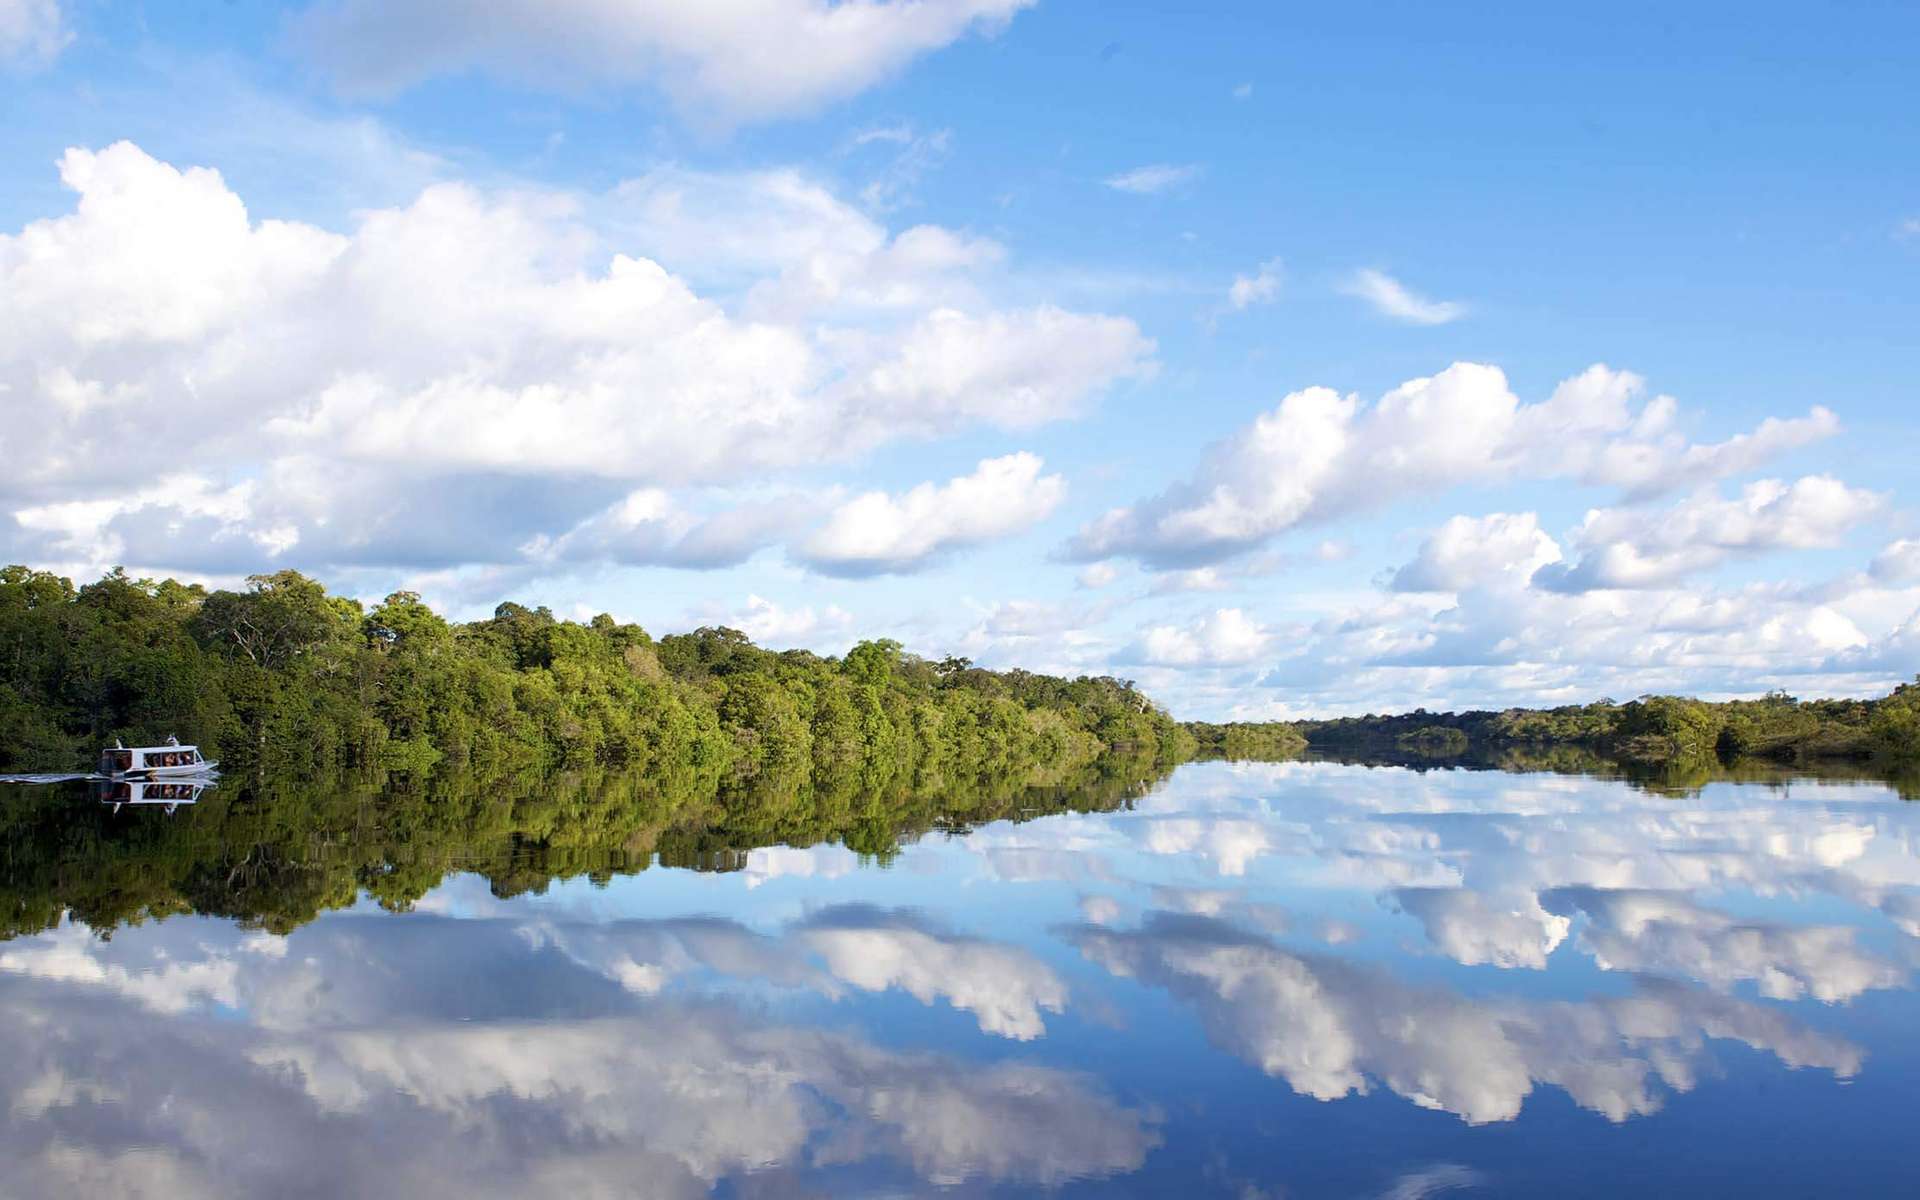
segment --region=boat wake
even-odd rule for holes
[[[0,774],[0,784],[53,784],[76,781],[91,781],[104,780],[110,777],[96,773],[44,773],[42,774]]]

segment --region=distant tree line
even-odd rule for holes
[[[864,775],[870,781],[927,770],[977,772],[1029,763],[1078,764],[1112,752],[1176,763],[1192,754],[1192,736],[1127,680],[982,670],[963,658],[923,659],[890,640],[864,641],[839,658],[757,647],[737,629],[715,627],[659,638],[604,614],[586,623],[560,620],[547,610],[503,602],[489,620],[451,623],[410,592],[396,592],[369,609],[292,570],[255,577],[239,592],[112,574],[80,588],[53,574],[12,566],[0,570],[0,770],[72,769],[116,737],[138,745],[176,734],[229,764],[312,771],[373,765],[413,767],[626,765],[713,778]]]
[[[1190,726],[1203,746],[1222,729],[1236,731],[1241,739],[1298,737],[1306,748],[1349,755],[1451,757],[1521,748],[1575,747],[1631,763],[1666,763],[1757,758],[1782,763],[1854,762],[1920,763],[1920,683],[1920,679],[1881,698],[1864,700],[1802,700],[1777,692],[1756,700],[1716,702],[1652,694],[1626,703],[1604,700],[1584,705],[1498,711],[1428,712],[1351,717],[1249,726]]]

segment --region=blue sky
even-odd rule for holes
[[[1902,5],[1214,5],[1175,18],[1158,5],[969,0],[853,5],[791,0],[672,5],[554,2],[240,5],[1,0],[0,450],[21,467],[0,485],[0,556],[85,576],[111,564],[220,582],[293,565],[371,599],[406,586],[465,616],[510,598],[672,630],[715,621],[830,652],[874,634],[1000,666],[1128,674],[1183,714],[1247,716],[1581,700],[1659,690],[1867,694],[1920,671],[1920,524],[1913,519],[1920,124],[1910,63],[1920,12]]]

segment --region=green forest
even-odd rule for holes
[[[371,610],[292,570],[253,578],[242,592],[133,578],[117,571],[82,587],[50,574],[12,565],[0,571],[0,770],[71,770],[116,738],[151,744],[173,733],[229,767],[314,772],[349,767],[576,767],[598,764],[640,767],[668,776],[864,776],[870,785],[897,775],[975,774],[1033,763],[1084,764],[1107,752],[1177,762],[1193,753],[1192,735],[1127,681],[982,670],[963,658],[923,659],[890,640],[862,641],[841,658],[759,648],[737,630],[718,626],[660,638],[604,615],[584,624],[556,619],[550,611],[503,602],[489,620],[448,622],[410,592],[396,592]]]

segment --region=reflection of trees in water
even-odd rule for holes
[[[1108,755],[1091,764],[982,770],[761,774],[734,780],[594,770],[552,776],[392,775],[225,783],[170,819],[113,813],[67,789],[45,788],[13,792],[0,807],[0,936],[10,937],[55,927],[63,912],[105,934],[123,924],[185,912],[233,918],[249,926],[284,933],[366,894],[389,909],[406,909],[452,872],[480,873],[498,897],[543,892],[552,881],[584,876],[598,883],[660,865],[700,870],[739,870],[754,847],[839,843],[864,856],[889,861],[903,844],[932,831],[963,832],[987,821],[1126,807],[1169,772],[1150,759]]]
[[[1828,760],[1802,766],[1759,758],[1739,758],[1729,762],[1713,755],[1649,762],[1608,756],[1586,747],[1571,745],[1477,747],[1453,756],[1437,756],[1421,748],[1370,745],[1364,748],[1314,748],[1300,756],[1302,760],[1347,765],[1401,767],[1417,771],[1452,770],[1559,774],[1619,780],[1639,789],[1663,796],[1688,797],[1715,783],[1782,786],[1801,781],[1876,783],[1891,787],[1904,799],[1920,801],[1920,765],[1885,761]]]

